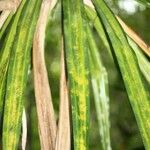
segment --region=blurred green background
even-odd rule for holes
[[[143,143],[135,120],[134,115],[127,96],[120,73],[117,67],[115,66],[103,44],[95,32],[95,37],[101,54],[101,58],[107,70],[109,78],[109,84],[110,106],[110,117],[111,125],[110,129],[111,135],[111,144],[113,150],[144,150]],[[49,23],[48,23],[46,32],[45,53],[47,67],[50,85],[51,85],[52,96],[57,118],[58,118],[59,106],[59,91],[60,61],[61,35],[61,7],[59,3],[49,18]],[[134,30],[146,41],[146,43],[150,44],[150,10],[146,8],[142,5],[137,3],[133,0],[105,0],[116,15],[117,14]],[[37,121],[34,93],[33,85],[32,66],[26,92],[26,98],[25,102],[28,121],[28,134],[27,149],[32,150],[36,150],[40,149],[38,133],[37,126],[38,128]],[[94,103],[91,92],[91,112],[90,135],[90,150],[100,150],[100,139],[98,127],[97,119],[95,111]]]

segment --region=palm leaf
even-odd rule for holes
[[[83,18],[83,12],[82,10],[84,9],[82,1],[78,0],[63,0],[63,13],[64,33],[65,47],[67,62],[68,76],[69,80],[69,84],[71,99],[72,113],[73,123],[73,127],[74,149],[77,150],[84,150],[88,149],[88,141],[89,119],[89,89],[88,72],[89,74],[88,65],[88,61],[87,46],[85,36],[85,30],[86,30],[85,26],[86,24],[82,18]]]
[[[107,37],[105,33],[105,31],[101,22],[98,17],[96,11],[95,13],[95,9],[90,6],[90,7],[86,5],[85,8],[86,14],[88,19],[91,25],[92,24],[93,26],[96,30],[99,36],[99,37],[102,41],[105,46],[109,52],[109,53],[111,57],[111,52],[109,43],[107,39]]]
[[[129,98],[139,126],[144,143],[146,149],[150,149],[150,136],[149,132],[150,128],[149,121],[150,121],[149,116],[150,118],[149,101],[149,96],[147,92],[146,86],[144,84],[143,80],[138,64],[136,57],[132,49],[128,43],[127,39],[124,33],[114,15],[103,0],[92,0],[99,16],[103,22],[104,25],[112,45],[115,56],[119,65],[120,69]]]
[[[3,111],[4,95],[6,91],[5,90],[6,83],[6,79],[8,67],[10,57],[11,49],[14,43],[14,41],[16,34],[18,22],[20,18],[25,2],[25,1],[26,0],[22,1],[21,5],[18,10],[14,18],[14,20],[10,29],[8,35],[7,35],[2,48],[0,52],[0,71],[1,69],[0,76],[0,84],[1,82],[0,87],[0,118],[1,120],[1,116]],[[1,31],[0,33],[1,35]]]
[[[40,13],[34,37],[33,48],[33,64],[34,80],[35,94],[37,111],[39,127],[39,133],[40,137],[41,147],[44,150],[50,149],[54,149],[56,144],[56,123],[54,111],[53,107],[51,94],[47,73],[45,62],[44,51],[44,47],[45,31],[47,23],[48,16],[51,11],[53,7],[51,0],[47,0],[49,1],[43,1],[41,7]]]
[[[7,150],[11,149],[14,150],[18,147],[19,139],[20,135],[21,123],[23,108],[23,100],[24,90],[26,86],[27,79],[29,66],[31,49],[31,45],[32,41],[38,14],[40,6],[41,0],[37,1],[36,0],[28,1],[24,0],[23,3],[26,2],[25,6],[22,13],[21,18],[18,25],[19,25],[17,29],[17,34],[12,48],[9,65],[8,72],[7,81],[6,92],[5,103],[4,112],[3,133],[3,147]],[[31,20],[32,17],[32,22]]]
[[[150,56],[150,49],[148,45],[130,28],[117,16],[117,19],[122,27],[126,33],[126,35],[130,45],[135,52],[137,57],[139,66],[142,73],[145,77],[148,82],[150,81],[148,73],[150,69],[149,64],[149,62],[142,52],[142,51],[148,56]],[[94,9],[88,6],[86,6],[86,13],[90,23],[93,24],[93,25],[97,32],[99,36],[102,40],[105,46],[110,53],[110,47],[106,37],[105,32],[101,23]],[[112,56],[111,54],[110,56]]]
[[[70,116],[70,106],[68,92],[67,82],[66,75],[65,63],[64,48],[64,43],[62,39],[62,43],[61,58],[61,69],[60,86],[60,98],[59,115],[59,121],[57,133],[56,148],[58,150],[64,149],[65,150],[70,150],[71,148],[71,139]]]
[[[150,49],[148,45],[130,28],[117,16],[117,19],[122,27],[126,33],[126,35],[130,45],[135,52],[137,57],[139,66],[142,73],[148,82],[150,81],[150,79],[148,73],[150,69],[149,64],[149,62],[145,56],[142,52],[142,51],[148,56],[150,56]],[[87,16],[89,20],[89,22],[93,25],[97,32],[99,36],[102,40],[105,46],[109,52],[109,53],[111,52],[109,44],[106,37],[104,29],[102,24],[98,18],[98,17],[94,9],[88,6],[85,7],[85,8]],[[112,56],[111,54],[110,56]]]
[[[135,53],[137,57],[139,66],[142,73],[145,78],[149,83],[150,85],[150,79],[149,75],[150,71],[150,62],[149,61],[142,52],[140,48],[138,46],[133,40],[128,37],[129,44],[130,44]]]
[[[106,70],[101,61],[99,55],[97,46],[94,40],[94,36],[93,36],[90,28],[88,28],[87,32],[90,49],[90,53],[89,51],[90,57],[90,63],[91,68],[90,72],[91,76],[92,88],[94,93],[94,97],[95,105],[98,121],[101,140],[102,149],[105,150],[109,150],[111,149],[110,138],[110,134],[109,127],[110,129],[109,114],[109,105],[108,86],[108,79]]]

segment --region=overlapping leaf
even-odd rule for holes
[[[7,81],[5,101],[4,112],[3,133],[3,149],[8,150],[12,149],[13,150],[17,149],[19,141],[21,129],[21,122],[23,107],[23,100],[24,90],[26,85],[28,73],[30,58],[31,50],[31,46],[36,23],[39,12],[40,4],[41,4],[41,0],[34,0],[28,1],[24,0],[23,2],[26,3],[22,13],[21,14],[21,19],[20,17],[19,22],[17,25],[17,33],[15,38],[12,38],[12,41],[14,41],[11,51],[11,53],[8,70]]]
[[[0,84],[1,82],[0,87],[0,119],[2,114],[3,109],[4,97],[6,90],[5,92],[6,79],[9,62],[10,55],[12,46],[13,46],[14,41],[17,29],[17,27],[21,14],[22,13],[25,2],[25,0],[23,0],[21,5],[18,10],[18,11],[15,16],[14,19],[14,20],[7,36],[6,37],[5,41],[1,50],[0,51],[0,71],[1,69],[0,74]],[[2,32],[1,30],[0,35],[4,34],[3,33],[3,31]],[[7,27],[4,25],[5,26],[1,29],[4,30],[2,29]]]
[[[101,146],[103,150],[109,150],[111,149],[110,138],[110,133],[109,129],[110,125],[109,118],[109,105],[108,86],[108,79],[106,70],[102,63],[100,58],[99,55],[98,49],[94,40],[94,36],[93,36],[90,28],[88,28],[87,33],[89,44],[90,49],[89,50],[90,64],[91,68],[90,72],[92,85],[94,96],[95,106],[98,120],[100,136],[101,138]]]
[[[129,43],[136,54],[138,61],[139,66],[141,71],[143,74],[143,75],[145,78],[149,83],[150,85],[150,79],[149,75],[150,71],[150,63],[148,59],[146,57],[142,52],[141,50],[133,40],[128,37],[128,39]]]
[[[127,34],[129,33],[126,33],[126,36],[128,40],[130,45],[135,52],[136,55],[138,59],[138,63],[141,71],[144,76],[149,83],[150,81],[149,74],[148,74],[150,71],[150,63],[149,61],[143,53],[141,48],[136,44],[138,43],[135,43]],[[89,7],[90,6],[86,6],[86,13],[88,18],[90,22],[96,30],[99,36],[102,40],[108,51],[111,52],[109,44],[103,28],[103,26],[99,19],[98,18],[98,17],[94,9]],[[145,47],[147,47],[145,43],[143,45],[143,42],[141,47],[144,45],[143,49],[144,48],[145,48],[148,49]],[[142,50],[149,56],[145,51],[145,50],[146,49]],[[112,56],[111,54],[110,52],[110,56]],[[149,50],[146,50],[148,52]],[[124,25],[125,27],[125,24]]]
[[[33,47],[33,65],[34,81],[34,85],[36,102],[37,112],[39,127],[39,132],[41,147],[41,149],[45,150],[50,149],[54,149],[56,144],[56,123],[54,110],[52,100],[50,88],[47,73],[44,54],[44,47],[45,31],[49,14],[56,3],[56,1],[47,0],[42,2],[39,16],[34,36]]]
[[[84,10],[83,4],[81,0],[63,0],[63,17],[65,38],[65,48],[67,60],[67,66],[68,72],[69,84],[71,99],[72,110],[73,126],[74,150],[84,150],[88,149],[88,138],[89,118],[89,85],[88,76],[89,72],[88,67],[88,52],[85,34],[86,28],[86,24],[83,19],[83,8]]]
[[[138,63],[136,56],[134,52],[130,46],[124,33],[115,17],[108,7],[104,1],[105,0],[92,0],[94,4],[98,14],[102,21],[105,27],[108,36],[112,46],[113,47],[113,51],[112,51],[115,55],[115,57],[119,65],[120,69],[126,88],[130,101],[131,104],[136,117],[137,122],[143,138],[144,144],[146,149],[150,149],[150,133],[149,135],[150,127],[150,123],[149,125],[150,119],[150,109],[149,111],[150,104],[149,102],[150,98],[147,92],[146,86],[144,84],[142,76],[139,68]]]

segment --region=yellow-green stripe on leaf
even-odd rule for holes
[[[26,1],[26,4],[23,10],[25,12],[23,12],[20,20],[19,21],[17,31],[17,35],[14,40],[14,44],[12,48],[9,65],[8,70],[6,93],[4,111],[3,133],[3,149],[6,150],[15,150],[18,148],[18,144],[20,136],[21,121],[23,108],[24,90],[26,85],[28,73],[29,65],[30,67],[31,49],[32,43],[35,27],[37,20],[40,8],[41,2],[41,0],[29,0],[31,1]]]
[[[134,113],[136,117],[137,122],[144,142],[145,148],[148,150],[150,149],[150,102],[150,98],[147,92],[147,88],[144,83],[143,78],[138,65],[138,61],[134,52],[128,43],[127,39],[122,29],[119,24],[114,15],[110,10],[104,1],[105,0],[92,0],[92,2],[93,2],[97,12],[103,23],[110,41],[113,48],[114,49],[112,49],[115,55],[117,61],[119,65],[120,69],[124,82]]]
[[[72,112],[73,124],[74,150],[84,150],[88,149],[88,141],[89,119],[89,83],[88,76],[89,72],[88,67],[88,52],[86,40],[86,24],[83,19],[83,9],[84,11],[83,2],[80,0],[63,0],[63,17],[65,41],[65,49],[67,60],[67,68],[68,72],[69,84],[71,99]]]
[[[0,124],[2,124],[1,119],[2,114],[3,110],[4,98],[6,82],[7,71],[9,62],[10,55],[11,51],[14,41],[16,34],[17,27],[19,19],[20,19],[21,13],[22,13],[25,2],[25,0],[23,0],[19,8],[18,9],[18,10],[14,17],[14,22],[13,20],[12,25],[9,31],[8,30],[8,35],[7,35],[2,48],[0,51]],[[3,31],[3,28],[2,29]]]
[[[94,98],[95,105],[98,123],[99,125],[99,129],[101,140],[101,146],[103,150],[111,150],[110,137],[110,131],[109,112],[109,104],[108,85],[108,78],[106,70],[101,61],[98,49],[96,44],[94,40],[94,37],[90,28],[89,26],[87,29],[87,34],[89,46],[89,51],[90,67],[90,71],[91,81]]]

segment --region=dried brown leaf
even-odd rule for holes
[[[128,36],[133,40],[134,40],[135,43],[149,56],[150,56],[150,46],[149,46],[144,42],[140,36],[139,37],[135,31],[134,31],[124,23],[121,19],[121,17],[120,19],[117,15],[116,17],[118,20],[120,24]]]
[[[60,86],[60,106],[59,121],[57,137],[56,146],[56,150],[70,150],[71,146],[71,142],[70,129],[70,111],[69,107],[70,107],[68,95],[68,91],[66,78],[65,67],[64,46],[62,41],[62,45],[61,60],[61,69]]]
[[[45,30],[50,10],[51,12],[53,1],[49,0],[43,0],[39,17],[34,38],[33,47],[33,63],[34,81],[35,93],[37,110],[39,126],[40,139],[41,143],[41,149],[44,150],[51,150],[55,149],[56,131],[56,123],[53,106],[49,83],[48,78],[45,62],[44,53],[44,48]]]

